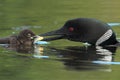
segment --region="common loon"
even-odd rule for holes
[[[57,30],[41,34],[39,35],[42,36],[53,36],[55,37],[46,38],[42,40],[51,41],[61,39],[67,39],[73,41],[81,42],[86,43],[86,42],[92,45],[99,46],[110,45],[114,45],[118,43],[117,39],[116,41],[116,36],[114,32],[110,26],[106,23],[102,22],[102,21],[90,18],[78,18],[74,19],[66,21],[66,22],[63,26],[63,27]]]

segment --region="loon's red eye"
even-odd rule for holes
[[[71,32],[75,30],[74,29],[73,27],[69,27],[69,31]]]

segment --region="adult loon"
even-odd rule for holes
[[[55,37],[46,38],[42,40],[51,41],[61,39],[67,39],[73,41],[81,42],[86,43],[86,42],[92,45],[97,46],[112,45],[114,45],[118,43],[117,39],[116,41],[116,36],[114,32],[108,24],[103,22],[102,21],[90,18],[78,18],[74,19],[66,21],[66,22],[63,27],[57,30],[56,30],[49,32],[41,34],[39,35],[42,36],[53,36]]]

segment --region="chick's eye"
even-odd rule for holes
[[[71,32],[75,30],[74,29],[73,27],[69,27],[69,29],[67,29]]]
[[[26,35],[29,37],[31,37],[31,34],[29,33]]]

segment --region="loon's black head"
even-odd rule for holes
[[[80,20],[81,19],[72,19],[74,20],[69,20],[65,23],[63,27],[57,30],[49,32],[42,34],[39,35],[42,36],[56,36],[51,38],[47,38],[44,40],[48,41],[60,39],[68,39],[74,41],[80,41],[79,38],[79,37],[83,36],[84,33],[86,33],[86,29],[83,28],[85,27],[82,27]],[[88,24],[84,24],[83,26],[87,25]]]
[[[111,27],[107,24],[95,19],[87,18],[78,18],[76,19],[68,20],[64,25],[63,27],[57,30],[45,33],[40,35],[41,36],[55,36],[50,38],[46,38],[43,40],[50,41],[60,39],[67,39],[72,41],[85,42],[95,45],[98,39],[102,36],[108,31],[110,30],[112,31]],[[110,44],[114,43],[114,42],[115,41],[111,40],[111,41],[113,41],[108,43]],[[116,36],[114,35],[115,37],[114,38],[116,38]],[[111,33],[114,34],[114,32]],[[117,39],[113,39],[115,40]]]

